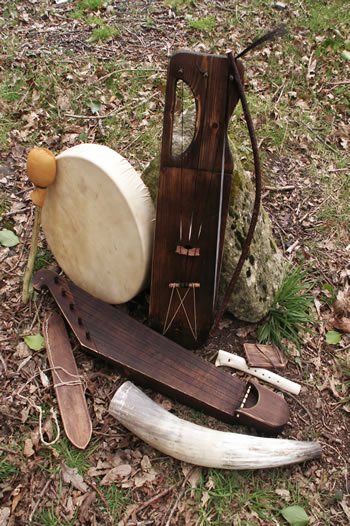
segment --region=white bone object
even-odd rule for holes
[[[235,433],[214,430],[188,422],[175,416],[153,401],[128,380],[117,390],[110,403],[109,412],[125,427],[154,448],[181,461],[201,466],[234,470],[268,468],[287,465],[305,461],[320,456],[322,451],[319,443],[311,442],[259,437]]]
[[[248,366],[245,359],[231,353],[219,349],[215,364],[217,366],[227,366],[249,374],[267,382],[283,390],[291,393],[295,395],[298,395],[301,389],[300,385],[264,368],[252,368]]]

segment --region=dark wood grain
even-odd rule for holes
[[[200,357],[161,335],[115,308],[91,296],[84,291],[48,270],[41,270],[34,275],[33,282],[34,286],[39,289],[45,287],[49,288],[66,319],[82,345],[96,356],[109,360],[123,370],[126,376],[130,376],[144,386],[151,387],[184,403],[232,424],[239,419],[243,423],[264,431],[276,433],[282,429],[288,419],[288,407],[282,397],[259,385],[253,386],[245,407],[240,409],[248,384],[217,368]],[[89,334],[88,339],[82,332],[83,327]]]
[[[149,317],[153,327],[186,347],[193,348],[200,346],[207,338],[213,319],[213,312],[221,262],[233,167],[232,157],[227,144],[227,131],[228,121],[239,99],[227,57],[185,52],[179,52],[170,59],[165,103],[164,120],[153,258]],[[172,156],[172,141],[177,81],[184,81],[191,89],[196,102],[197,115],[193,140],[187,149],[179,156]],[[184,297],[187,291],[186,285],[193,282],[201,284],[199,288],[188,292],[181,307],[179,296]],[[191,249],[197,249],[199,256],[195,257],[176,249],[179,245]],[[168,284],[173,282],[182,283],[182,287],[173,295]],[[219,213],[221,218],[219,251],[217,247]],[[243,78],[243,66],[239,64],[240,72]],[[223,191],[221,194],[221,176],[223,176]],[[222,194],[222,207],[220,215],[220,201]]]

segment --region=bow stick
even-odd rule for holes
[[[226,309],[246,258],[247,258],[257,222],[260,208],[261,196],[261,168],[257,142],[253,122],[250,113],[244,90],[237,66],[237,59],[243,56],[250,50],[267,41],[270,41],[285,34],[286,30],[285,26],[281,26],[264,35],[251,44],[240,53],[234,57],[230,51],[227,55],[232,67],[237,90],[240,98],[250,137],[254,159],[255,179],[255,187],[256,185],[255,197],[250,225],[248,231],[241,255],[234,271],[227,289],[216,316],[210,332],[210,336],[214,335],[221,319]]]

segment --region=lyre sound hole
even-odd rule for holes
[[[171,149],[171,156],[176,157],[182,154],[186,151],[192,142],[195,131],[196,111],[196,105],[192,90],[185,82],[179,79],[176,84],[176,96],[173,120],[172,140]]]

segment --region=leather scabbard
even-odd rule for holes
[[[54,387],[62,420],[64,429],[67,437],[73,445],[80,449],[85,449],[90,440],[92,432],[92,426],[81,381],[63,319],[59,314],[53,311],[45,317],[43,330],[49,362],[52,373]]]

